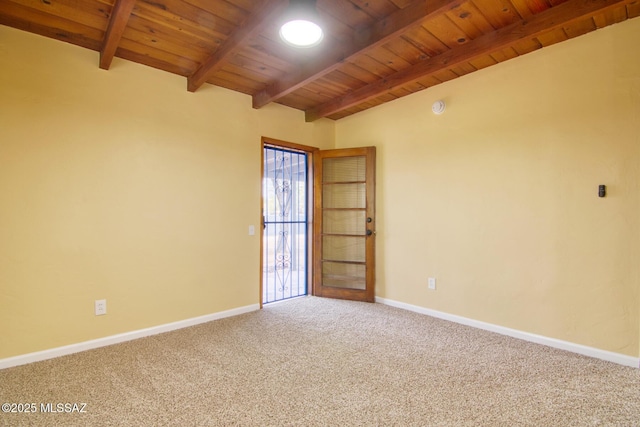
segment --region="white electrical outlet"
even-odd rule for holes
[[[428,289],[432,290],[436,290],[436,280],[437,279],[429,277],[431,278],[428,278]]]
[[[255,235],[255,227],[254,225],[250,225],[248,230],[248,234],[251,236]]]
[[[95,300],[95,314],[96,316],[101,315],[105,315],[107,312],[106,299],[101,299],[103,300]]]

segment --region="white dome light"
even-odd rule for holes
[[[323,32],[320,26],[308,20],[297,19],[288,22],[282,25],[280,29],[280,37],[287,43],[295,47],[312,47],[318,45],[322,40],[324,36]]]
[[[288,45],[299,48],[308,48],[316,46],[323,40],[324,34],[321,26],[322,20],[316,9],[316,0],[289,0],[289,4],[279,20],[280,28],[279,34],[281,39]]]

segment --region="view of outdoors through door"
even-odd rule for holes
[[[263,198],[263,239],[262,300],[263,304],[295,297],[307,294],[307,275],[308,185],[307,154],[278,147],[264,146],[264,157],[262,190]]]

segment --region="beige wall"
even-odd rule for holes
[[[640,217],[639,192],[640,142],[640,60],[637,43],[640,38],[640,19],[634,19],[489,68],[336,122],[337,147],[378,146],[378,238],[377,263],[378,296],[524,331],[633,356],[639,356],[640,321],[639,270]],[[431,113],[431,104],[440,98],[447,102],[446,113],[438,117]],[[437,277],[437,291],[427,291],[427,277]],[[597,197],[598,184],[607,184],[608,196],[603,199]]]
[[[185,79],[116,59],[110,72],[98,69],[98,53],[0,26],[0,328],[0,359],[258,303],[259,238],[247,235],[247,227],[259,221],[261,135],[324,148],[341,147],[372,145],[378,146],[378,296],[538,334],[634,356],[640,355],[639,199],[640,135],[640,61],[634,41],[640,39],[640,21],[636,19],[512,60],[337,122],[304,123],[303,113],[275,105],[253,111],[249,97],[210,86],[188,94]],[[109,315],[93,316],[93,300],[107,298]],[[440,117],[429,112],[432,102],[440,98],[447,100],[447,111]],[[603,200],[596,196],[598,184],[607,184],[609,195]],[[438,290],[426,291],[429,276],[438,278]]]
[[[322,148],[334,146],[334,122],[328,121],[306,124],[302,112],[275,105],[259,110],[252,109],[250,97],[207,85],[194,94],[186,91],[186,79],[117,59],[109,72],[98,69],[98,53],[0,26],[0,273],[0,359],[259,303],[259,236],[248,236],[248,225],[258,225],[260,217],[260,159],[261,135]],[[97,317],[93,315],[93,301],[106,297],[109,315]]]

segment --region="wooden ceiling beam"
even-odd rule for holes
[[[134,6],[135,0],[116,0],[111,13],[109,22],[100,53],[100,57],[99,68],[108,70],[114,57],[122,36],[125,30]]]
[[[569,0],[564,3],[492,32],[478,37],[459,47],[447,51],[439,55],[427,59],[338,98],[305,112],[306,121],[310,122],[342,111],[373,99],[409,83],[431,76],[441,71],[466,62],[480,55],[492,53],[511,46],[519,41],[536,37],[544,33],[562,28],[596,13],[633,3],[638,0]]]
[[[200,66],[192,75],[188,77],[187,87],[189,92],[194,92],[204,84],[213,74],[221,69],[226,63],[229,57],[236,51],[246,45],[248,41],[262,30],[270,21],[283,12],[288,3],[286,0],[265,0],[261,6],[257,8],[233,34],[207,59],[203,62]]]
[[[337,55],[300,68],[296,72],[288,73],[283,79],[273,82],[266,88],[253,96],[253,108],[260,108],[269,103],[281,98],[315,80],[319,79],[337,69],[345,62],[385,44],[391,40],[431,17],[437,16],[460,6],[466,0],[419,0],[383,19],[368,28],[354,32],[351,44],[340,49]]]

